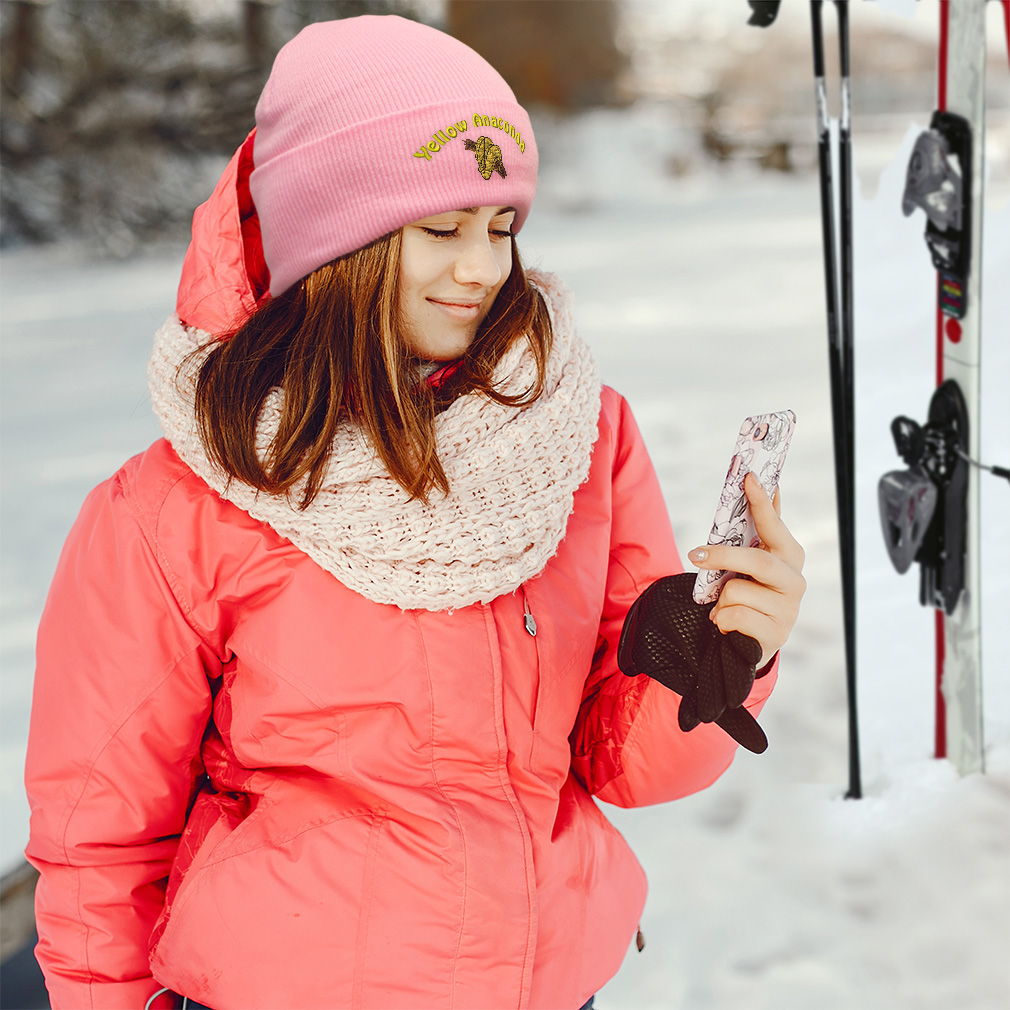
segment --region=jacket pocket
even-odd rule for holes
[[[158,980],[211,1006],[305,1008],[359,1005],[367,950],[381,940],[370,920],[380,839],[385,818],[383,811],[331,811],[329,819],[281,827],[276,807],[272,814],[261,806],[235,831],[223,838],[207,835],[208,856],[192,864],[157,946],[152,952],[152,968]]]

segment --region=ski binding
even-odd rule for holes
[[[924,425],[901,415],[890,425],[896,448],[909,469],[887,473],[878,484],[878,501],[887,552],[898,573],[905,573],[914,559],[921,565],[920,603],[952,614],[965,585],[968,467],[968,416],[963,396],[955,380],[947,380],[936,390],[930,402],[928,422]]]
[[[940,309],[948,316],[958,319],[964,318],[967,305],[967,281],[970,268],[971,224],[969,210],[971,203],[971,127],[964,117],[948,112],[935,111],[931,119],[930,128],[917,137],[908,166],[902,204],[903,213],[909,217],[917,207],[924,210],[927,218],[925,237],[935,267],[940,275],[938,299]]]

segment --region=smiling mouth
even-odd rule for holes
[[[439,300],[440,299],[428,298],[429,302],[452,316],[463,319],[471,319],[480,313],[482,301],[472,301],[463,302]]]

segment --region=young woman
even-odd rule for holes
[[[90,494],[64,549],[41,626],[27,780],[33,811],[29,857],[42,874],[37,893],[39,953],[54,1007],[166,1007],[178,996],[212,1008],[580,1008],[619,968],[645,899],[644,873],[593,797],[624,806],[667,801],[707,786],[730,764],[736,743],[714,724],[680,731],[677,695],[647,676],[625,677],[615,659],[624,617],[642,590],[681,567],[657,481],[625,401],[600,383],[590,352],[574,332],[569,294],[555,277],[525,273],[514,242],[533,201],[538,156],[529,119],[502,78],[472,50],[438,31],[391,16],[311,25],[281,51],[257,108],[256,126],[195,218],[175,316],[159,331],[150,370],[153,403],[167,435]],[[768,669],[792,626],[803,589],[801,551],[756,483],[747,488],[764,549],[710,548],[703,566],[740,571],[713,612],[718,627],[754,637]],[[758,678],[745,706],[758,712],[776,676]]]

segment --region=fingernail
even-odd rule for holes
[[[696,563],[703,562],[708,556],[707,550],[700,548],[696,548],[689,552],[688,556],[691,561]]]

